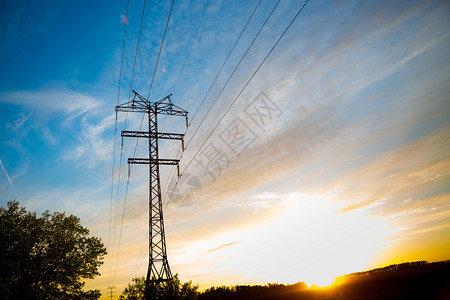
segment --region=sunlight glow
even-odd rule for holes
[[[288,208],[266,227],[259,231],[258,235],[249,239],[249,248],[255,253],[260,253],[259,258],[263,261],[264,257],[274,257],[263,264],[250,259],[250,263],[256,263],[245,269],[252,270],[251,276],[264,276],[266,280],[270,280],[282,283],[294,283],[298,281],[304,281],[309,285],[326,286],[332,284],[336,276],[365,269],[369,265],[375,254],[379,252],[383,245],[383,240],[392,233],[385,224],[375,218],[365,214],[363,210],[354,210],[350,212],[338,214],[339,208],[330,196],[320,195],[300,195],[296,194],[290,196]],[[247,260],[252,255],[249,250]],[[265,246],[258,241],[265,241]],[[265,239],[262,235],[270,238]]]
[[[191,250],[195,249],[194,253],[203,252],[202,261],[209,266],[208,270],[213,273],[218,271],[223,279],[228,274],[240,274],[239,279],[226,280],[216,284],[265,284],[270,282],[291,284],[302,281],[310,286],[325,287],[333,284],[335,277],[357,271],[366,269],[382,249],[385,243],[385,239],[394,232],[382,220],[366,214],[363,209],[342,213],[337,213],[342,207],[335,204],[332,197],[324,195],[313,195],[291,194],[286,201],[286,209],[277,216],[256,229],[230,232],[217,236],[212,240],[204,241],[190,246]],[[235,241],[241,241],[213,252],[208,250]]]

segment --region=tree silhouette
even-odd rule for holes
[[[100,239],[95,237],[89,237],[89,230],[81,226],[79,218],[72,215],[68,216],[63,213],[56,212],[51,214],[47,211],[37,218],[36,213],[29,213],[24,207],[19,207],[18,201],[8,202],[8,208],[0,208],[0,292],[2,299],[98,299],[101,291],[97,290],[83,291],[84,284],[81,280],[99,275],[98,268],[103,262],[103,258],[106,253],[106,249]]]
[[[192,281],[186,282],[182,284],[178,277],[177,273],[173,278],[174,284],[178,286],[178,295],[171,295],[168,289],[157,289],[153,290],[159,294],[153,296],[157,299],[166,300],[173,300],[174,298],[178,300],[194,300],[198,299],[198,285],[193,285]],[[119,298],[121,300],[140,300],[144,298],[145,281],[144,277],[133,278],[132,282],[126,287]]]
[[[270,283],[264,286],[258,285],[251,286],[249,285],[238,285],[229,287],[227,286],[212,287],[204,291],[199,297],[200,300],[208,300],[212,299],[216,300],[225,299],[246,299],[244,300],[253,299],[292,299],[290,298],[298,299],[298,293],[309,289],[306,283],[300,282],[295,284],[289,285]]]
[[[121,300],[136,300],[143,299],[144,295],[145,285],[145,279],[142,275],[142,277],[133,278],[131,283],[129,283],[122,293],[119,298]]]

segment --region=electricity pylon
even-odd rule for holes
[[[116,287],[112,286],[111,286],[107,288],[108,292],[109,295],[111,300],[116,297],[115,296]]]
[[[158,149],[158,139],[165,139],[180,140],[184,150],[184,134],[158,132],[158,115],[184,116],[186,119],[186,127],[188,124],[188,112],[173,104],[170,98],[172,94],[169,95],[156,102],[151,102],[133,90],[134,96],[132,101],[116,106],[116,112],[135,112],[148,114],[148,132],[144,131],[122,131],[121,136],[126,137],[147,138],[149,141],[149,158],[128,158],[128,164],[149,164],[149,263],[145,286],[144,299],[156,299],[159,294],[158,290],[166,288],[171,295],[175,298],[179,288],[174,283],[168,262],[166,248],[160,179],[159,168],[160,165],[176,165],[179,173],[179,159],[160,159]]]

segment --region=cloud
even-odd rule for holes
[[[22,153],[29,151],[23,147],[22,143],[27,143],[30,139],[44,142],[54,146],[63,146],[60,158],[66,160],[76,160],[83,158],[87,165],[94,166],[98,161],[103,162],[111,159],[110,155],[113,146],[112,137],[108,137],[106,130],[113,128],[115,119],[111,109],[108,115],[101,108],[103,101],[94,96],[69,89],[54,88],[50,89],[13,91],[0,93],[0,103],[16,105],[22,110],[15,121],[7,125],[9,129],[16,133],[5,139],[6,144],[17,149]]]
[[[200,239],[247,226],[264,218],[275,218],[286,203],[255,198],[254,194],[267,190],[278,192],[295,191],[302,193],[333,193],[338,207],[336,212],[347,213],[357,210],[393,219],[399,228],[412,228],[413,219],[405,219],[395,213],[402,202],[414,195],[422,202],[426,211],[441,207],[435,198],[437,191],[442,190],[448,177],[448,131],[444,130],[448,113],[446,107],[448,88],[445,83],[449,76],[448,70],[442,62],[437,62],[427,68],[417,67],[443,49],[448,41],[447,31],[440,27],[431,34],[426,34],[426,26],[439,10],[431,9],[431,13],[422,15],[424,8],[420,5],[402,9],[397,13],[387,14],[394,22],[386,21],[384,13],[373,15],[374,22],[363,22],[364,15],[355,10],[356,21],[342,19],[331,36],[323,36],[319,33],[331,25],[327,23],[311,26],[311,32],[306,32],[308,43],[304,46],[299,42],[284,45],[248,89],[210,140],[217,143],[219,134],[246,106],[262,90],[283,109],[283,116],[269,133],[259,134],[259,139],[246,150],[215,182],[203,175],[203,170],[197,169],[195,175],[202,179],[202,198],[195,207],[170,209],[166,219],[174,232],[171,237],[182,243],[192,239]],[[204,127],[189,148],[196,150],[210,131]],[[406,24],[415,20],[419,33],[404,32]],[[422,211],[424,219],[429,221],[438,216],[436,223],[442,222],[445,215],[427,214]],[[194,153],[187,149],[182,161],[188,162]],[[391,43],[400,33],[405,38],[396,44]],[[221,114],[219,108],[213,115],[216,120]],[[194,162],[188,171],[195,171]],[[421,223],[421,230],[427,227],[426,223]],[[220,105],[227,107],[225,99]],[[292,39],[298,33],[292,31]]]
[[[388,6],[380,6],[371,2],[359,2],[354,6],[340,3],[323,10],[324,2],[313,2],[304,16],[295,25],[249,86],[216,133],[222,132],[231,121],[242,112],[251,100],[263,91],[283,109],[283,116],[266,132],[258,131],[258,139],[239,157],[235,157],[230,169],[212,183],[198,168],[196,175],[202,179],[202,198],[195,206],[182,208],[170,204],[165,217],[167,238],[170,249],[189,261],[182,266],[196,266],[199,271],[190,271],[195,278],[201,278],[198,272],[218,277],[217,270],[210,270],[204,260],[188,254],[202,249],[210,255],[245,248],[245,240],[234,247],[226,247],[241,239],[226,234],[244,229],[248,231],[289,211],[288,193],[295,192],[306,197],[312,195],[332,195],[333,211],[326,210],[334,221],[361,212],[356,221],[377,217],[390,221],[408,237],[419,232],[442,229],[448,214],[448,197],[444,187],[449,178],[447,126],[448,60],[442,54],[448,41],[448,21],[443,21],[449,6],[443,2],[431,4],[396,2]],[[207,84],[204,79],[214,72],[218,54],[232,38],[225,26],[218,31],[209,27],[211,20],[205,20],[205,34],[193,45],[192,70],[207,69],[193,73],[203,77],[187,76],[185,86],[191,85],[180,99],[190,104],[188,95],[193,95],[194,102]],[[129,202],[126,207],[124,236],[129,238],[124,244],[123,272],[132,264],[133,253],[138,252],[137,236],[146,232],[147,202],[145,192],[147,183],[140,183],[148,174],[133,172],[137,187],[130,188]],[[188,161],[240,89],[265,53],[264,47],[260,47],[237,76],[211,115],[213,120],[203,127],[183,157],[183,164]],[[85,130],[80,133],[72,158],[79,159],[93,153],[95,157],[106,156],[104,150],[111,146],[102,136],[113,120],[107,116],[94,125],[93,120],[81,117]],[[147,53],[140,66],[153,66],[150,58],[160,37],[156,34],[143,43],[142,53]],[[167,43],[166,56],[183,53],[183,47],[190,42],[184,35],[179,43]],[[211,52],[213,62],[195,67],[199,59],[204,59],[208,44],[221,50]],[[267,33],[265,43],[277,37],[273,31]],[[147,86],[146,74],[135,86]],[[172,65],[163,63],[168,70],[178,70]],[[355,225],[345,223],[344,230],[352,229]],[[195,24],[185,20],[185,24],[195,29]],[[178,76],[177,72],[169,72],[167,76]],[[73,115],[74,111],[66,107],[66,112]],[[159,87],[171,86],[167,81]],[[292,240],[288,234],[283,241]],[[150,25],[160,24],[156,19]],[[258,245],[264,246],[262,237]],[[299,218],[291,213],[292,220]],[[204,46],[206,50],[195,52]],[[217,134],[211,140],[217,142]],[[377,225],[369,229],[376,231]]]
[[[397,100],[387,98],[385,107],[372,111],[373,106],[382,103],[388,93],[392,96],[401,96],[385,90],[385,95],[370,95],[370,90],[379,82],[389,77],[393,70],[400,71],[393,63],[401,56],[407,56],[409,61],[424,51],[411,48],[405,52],[397,47],[389,55],[366,46],[370,40],[382,38],[384,33],[393,30],[393,34],[400,30],[400,25],[417,16],[407,10],[400,22],[393,25],[386,23],[387,28],[370,26],[367,31],[358,29],[350,30],[347,24],[337,29],[337,37],[348,32],[360,32],[344,43],[336,37],[336,44],[331,44],[325,53],[311,54],[311,57],[299,55],[292,61],[292,51],[285,50],[275,59],[275,63],[269,65],[276,68],[267,72],[249,93],[255,95],[260,87],[281,104],[284,111],[283,120],[291,130],[281,129],[276,133],[281,138],[270,140],[271,144],[287,148],[282,150],[294,161],[299,162],[295,157],[301,145],[314,152],[312,143],[325,146],[331,145],[343,138],[348,140],[354,134],[353,142],[363,142],[367,135],[382,137],[381,133],[376,131],[376,126],[380,126],[388,132],[392,128],[405,128],[432,116],[431,109],[437,112],[442,110],[445,97],[439,96],[431,103],[425,99],[442,90],[442,85],[438,85],[436,80],[440,74],[431,74],[420,80],[425,88],[421,94],[426,98],[420,98],[411,92]],[[435,38],[443,43],[448,33],[441,31],[431,36],[421,36],[422,41],[416,44],[430,45],[427,49],[429,50],[437,45]],[[364,121],[380,117],[376,113],[387,113],[389,117],[378,124]],[[256,153],[251,156],[265,161],[276,154]],[[309,60],[314,61],[314,68],[295,70]],[[400,112],[400,107],[409,105],[408,111],[401,115],[395,116],[389,112]],[[282,70],[276,66],[295,66],[295,68]],[[314,42],[307,45],[312,49],[319,47]],[[256,164],[254,168],[265,170]],[[316,115],[304,117],[309,113]],[[425,17],[421,22],[427,22]],[[279,82],[284,82],[280,88]],[[238,107],[233,113],[238,113]],[[417,37],[411,37],[412,41]],[[270,151],[281,151],[268,149]]]
[[[78,160],[82,158],[86,164],[92,167],[98,165],[98,162],[103,162],[110,161],[112,157],[113,139],[104,132],[109,128],[111,133],[114,126],[115,119],[115,115],[110,115],[99,120],[101,122],[96,122],[89,118],[84,117],[81,121],[81,128],[76,137],[76,144],[74,148],[69,149],[61,158],[67,160]]]
[[[226,247],[228,247],[239,243],[239,241],[235,242],[233,242],[224,244],[212,249],[208,250],[208,252],[211,252],[218,251]]]
[[[99,107],[102,102],[91,96],[76,91],[64,89],[44,89],[35,91],[23,90],[0,93],[0,103],[7,104],[12,104],[20,106],[26,109],[38,112],[42,114],[55,113],[61,113],[65,115],[68,120],[78,117]]]
[[[450,174],[447,170],[449,165],[448,148],[445,137],[449,135],[449,130],[444,130],[433,135],[400,147],[388,152],[348,175],[336,181],[336,186],[346,182],[346,187],[342,190],[344,198],[354,203],[349,206],[345,210],[368,205],[378,201],[385,202],[373,209],[374,212],[386,214],[396,213],[398,209],[403,209],[401,203],[416,201],[429,197],[433,198],[433,190],[439,190],[439,186],[442,186]],[[426,208],[426,202],[421,202]]]
[[[29,120],[32,114],[33,113],[22,113],[24,112],[20,113],[18,118],[11,124],[10,123],[6,124],[7,128],[17,133],[17,132],[23,128],[25,123]]]

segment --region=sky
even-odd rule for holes
[[[129,101],[132,88],[154,102],[172,93],[172,102],[190,112],[187,132],[183,118],[160,117],[159,131],[185,133],[186,150],[181,154],[179,141],[161,141],[159,153],[162,158],[181,158],[179,180],[171,167],[161,165],[161,180],[169,264],[182,281],[191,280],[202,288],[221,285],[283,283],[331,284],[336,276],[397,263],[420,260],[437,261],[449,259],[450,247],[450,51],[449,25],[450,3],[446,1],[310,1],[289,27],[304,1],[206,1],[175,0],[151,91],[150,87],[171,1],[147,1],[136,58],[136,49],[144,2],[135,0],[127,1],[0,1],[0,61],[0,159],[4,168],[0,174],[0,206],[15,199],[32,212],[61,211],[79,216],[83,225],[103,240],[109,252],[97,278],[86,283],[86,287],[100,289],[105,298],[108,286],[115,286],[116,297],[133,277],[146,275],[147,264],[148,167],[138,165],[128,168],[126,158],[147,156],[146,143],[120,137],[121,129],[139,130],[142,114],[115,114],[114,106]]]

